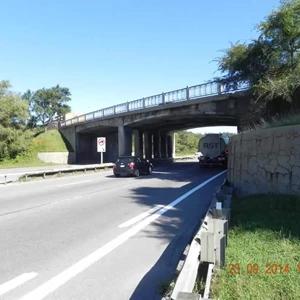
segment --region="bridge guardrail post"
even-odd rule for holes
[[[220,82],[217,82],[217,92],[219,96],[222,92],[222,87]]]
[[[145,108],[145,98],[143,96],[142,101],[142,107]]]
[[[189,100],[189,88],[187,85],[186,90],[186,100]]]
[[[165,93],[163,91],[161,95],[162,95],[162,104],[165,104]]]

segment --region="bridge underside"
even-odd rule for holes
[[[156,108],[152,110],[133,113],[86,123],[80,124],[66,128],[60,130],[73,146],[77,159],[77,163],[96,163],[100,162],[100,155],[97,151],[97,147],[96,138],[102,136],[106,137],[107,142],[106,153],[104,153],[104,162],[112,162],[116,160],[118,156],[125,155],[138,155],[150,159],[165,159],[174,157],[175,151],[174,142],[174,131],[198,127],[215,126],[241,126],[241,121],[240,114],[241,110],[241,106],[237,104],[241,99],[227,97],[226,99],[218,99],[214,102],[194,102],[184,106],[175,104],[163,109]]]

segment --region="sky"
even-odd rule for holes
[[[226,48],[237,41],[246,42],[258,36],[256,25],[274,9],[279,6],[280,0],[184,0],[150,0],[146,1],[136,0],[28,0],[11,0],[1,2],[1,11],[0,26],[1,30],[0,49],[0,79],[9,80],[14,91],[22,93],[29,89],[49,88],[57,84],[69,88],[72,95],[71,110],[76,113],[85,113],[116,104],[207,81],[218,75],[216,59],[221,56]]]

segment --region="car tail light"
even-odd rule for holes
[[[134,169],[135,165],[135,163],[134,162],[130,162],[128,165],[130,169]]]

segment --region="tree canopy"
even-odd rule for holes
[[[25,130],[28,117],[28,105],[26,101],[23,101],[19,95],[14,93],[9,90],[10,86],[9,81],[0,81],[0,160],[7,158],[13,158],[17,156],[21,152],[25,151],[28,145],[28,136]]]
[[[259,37],[249,43],[237,43],[232,45],[219,60],[219,69],[224,74],[221,79],[230,87],[235,86],[241,82],[245,82],[250,83],[253,92],[257,100],[256,105],[264,108],[265,112],[269,111],[270,115],[273,115],[300,110],[300,102],[299,98],[300,92],[300,0],[290,0],[288,1],[283,1],[278,10],[274,11],[262,22],[258,25]]]
[[[30,109],[31,119],[30,121],[31,125],[41,124],[42,126],[46,126],[50,123],[56,118],[61,117],[67,113],[71,110],[70,106],[66,103],[71,100],[71,94],[68,88],[62,87],[58,85],[49,89],[43,88],[31,93],[30,89],[24,94],[23,98],[28,100]]]
[[[198,153],[198,144],[201,136],[202,135],[191,132],[185,131],[177,131],[176,134],[175,140],[176,144],[176,154],[180,156],[181,155],[194,155],[197,151]]]

